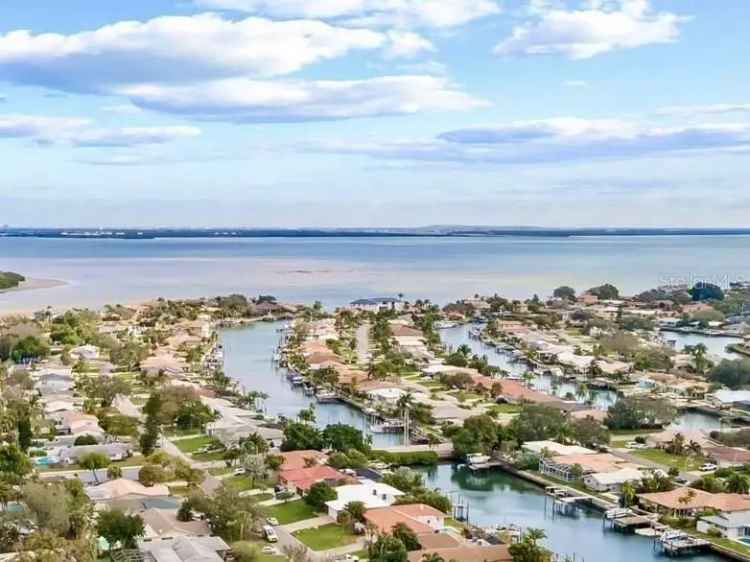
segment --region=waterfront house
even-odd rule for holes
[[[539,463],[539,473],[566,481],[571,481],[589,475],[600,475],[604,473],[615,473],[626,469],[630,471],[638,471],[639,466],[621,458],[607,453],[598,453],[594,454],[568,455],[541,457]],[[591,483],[597,486],[601,485],[605,486],[610,485],[616,486],[618,478],[611,484],[607,484],[608,480],[606,477],[591,478]],[[627,472],[620,475],[619,479],[626,478],[623,482],[629,480],[641,480],[640,476],[632,472]]]
[[[411,529],[417,536],[444,531],[446,514],[430,506],[422,504],[408,504],[406,505],[396,505],[387,507],[368,509],[364,516],[366,522],[374,527],[380,534],[390,534],[395,525],[402,523]]]
[[[619,493],[623,485],[628,482],[637,483],[643,479],[643,473],[639,470],[635,468],[623,468],[612,472],[607,472],[593,473],[585,475],[583,479],[584,485],[589,489],[600,493],[609,492]]]
[[[721,513],[750,512],[750,496],[738,494],[721,493],[715,494],[692,488],[682,487],[670,491],[642,494],[638,496],[639,502],[642,507],[648,510],[660,513],[665,513],[673,516],[686,517],[693,516],[707,510],[714,510]]]
[[[206,537],[184,536],[175,538],[167,538],[152,540],[144,540],[139,542],[139,550],[144,559],[154,562],[220,562],[225,560],[230,550],[230,546],[221,538],[214,536]]]
[[[337,495],[337,499],[332,501],[326,502],[329,516],[336,520],[341,511],[345,509],[346,505],[351,502],[362,502],[366,509],[370,509],[390,506],[394,504],[397,498],[405,494],[401,491],[389,485],[368,480],[363,480],[358,484],[346,485],[336,488]]]
[[[400,388],[391,386],[391,387],[378,388],[366,391],[366,394],[368,398],[375,402],[392,406],[396,404],[400,398],[404,396],[407,392]]]
[[[712,534],[718,532],[721,536],[731,539],[739,539],[750,536],[750,511],[740,511],[738,512],[725,512],[714,515],[708,515],[699,518],[696,524],[696,530],[699,532]]]
[[[546,454],[549,456],[564,456],[587,455],[595,455],[596,451],[586,448],[578,446],[566,445],[561,444],[554,441],[544,440],[546,441],[533,441],[525,442],[522,446],[522,450],[526,452],[539,455]]]
[[[673,443],[678,434],[684,439],[685,446],[689,446],[691,443],[695,443],[703,449],[714,444],[711,440],[708,432],[704,430],[666,430],[661,432],[649,434],[646,438],[646,443],[649,447],[663,449]]]

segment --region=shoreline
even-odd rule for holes
[[[21,292],[44,289],[54,288],[69,285],[69,283],[65,281],[54,279],[32,278],[28,278],[15,287],[0,290],[0,295],[16,292]]]

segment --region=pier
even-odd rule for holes
[[[682,532],[676,531],[670,531],[664,533],[655,540],[654,545],[654,550],[659,550],[668,556],[681,556],[693,554],[706,551],[710,549],[711,543],[707,540],[694,537]]]

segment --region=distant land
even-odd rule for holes
[[[98,229],[84,228],[54,228],[8,227],[0,228],[0,237],[26,238],[123,239],[207,238],[318,238],[341,237],[461,237],[484,236],[529,237],[582,237],[605,236],[717,236],[750,235],[750,228],[552,228],[525,226],[477,226],[447,225],[406,228],[301,228],[293,229],[271,228],[146,228],[142,229],[106,227]]]

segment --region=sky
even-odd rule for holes
[[[4,0],[0,5],[0,223],[15,226],[373,227],[448,224],[514,226],[750,226],[750,62],[747,24],[750,8],[747,0],[388,0],[65,0]]]

